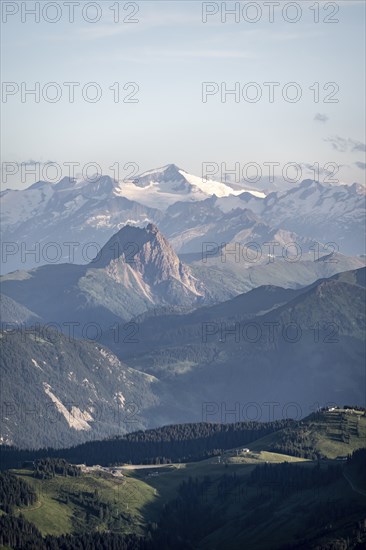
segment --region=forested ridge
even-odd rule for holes
[[[148,539],[140,537],[136,535],[124,535],[113,533],[85,533],[78,535],[63,535],[59,537],[48,536],[44,538],[36,527],[21,516],[17,517],[10,515],[0,516],[0,546],[9,546],[14,550],[154,550],[152,544]]]
[[[5,471],[0,473],[0,509],[7,513],[11,513],[15,506],[29,505],[34,503],[36,500],[36,494],[27,483],[9,472]]]
[[[90,522],[88,531],[56,536],[43,536],[35,526],[10,507],[7,513],[0,515],[0,544],[15,550],[159,550],[192,550],[213,533],[224,529],[232,515],[224,513],[217,515],[217,509],[228,510],[235,503],[235,523],[241,533],[245,533],[256,525],[266,525],[269,519],[275,520],[278,510],[293,497],[307,491],[333,486],[343,479],[343,469],[352,468],[354,472],[361,472],[366,458],[366,449],[361,449],[353,452],[343,464],[318,462],[314,464],[307,463],[302,465],[294,463],[264,464],[256,466],[248,477],[239,475],[227,464],[220,475],[207,475],[199,477],[187,477],[177,488],[176,496],[163,505],[158,523],[148,522],[143,535],[121,533],[117,525],[109,522],[108,518],[113,519],[113,511],[106,508],[98,491],[90,494],[77,492],[67,495],[71,506],[74,502],[87,508],[91,516],[99,517],[105,526],[103,531],[99,533],[98,521]],[[301,499],[295,499],[295,518],[301,508],[301,519],[296,532],[297,542],[295,547],[300,549],[311,548],[319,550],[361,550],[366,542],[366,519],[362,520],[364,508],[357,500],[343,500],[342,493],[337,493],[332,500],[331,507],[327,500],[315,499],[311,506],[303,506]],[[64,461],[56,458],[37,461],[33,465],[35,473],[40,470],[48,475],[71,476],[78,475],[78,469]],[[24,489],[32,493],[26,482],[19,479],[10,472],[1,473],[3,488],[18,487],[14,494],[14,504],[26,506],[34,502],[34,497],[24,498]],[[288,536],[284,531],[282,548],[288,550],[296,548],[286,542]],[[355,518],[344,524],[344,516]],[[121,517],[122,524],[129,520]]]
[[[304,490],[313,487],[317,487],[329,484],[338,479],[342,476],[342,468],[338,465],[329,465],[325,468],[321,467],[319,462],[313,467],[305,467],[285,462],[278,464],[265,464],[256,466],[251,473],[248,484],[262,486],[270,485],[283,493],[290,493],[294,491]]]
[[[295,427],[297,423],[292,420],[279,420],[266,423],[258,422],[216,423],[195,423],[171,425],[155,429],[134,432],[121,437],[89,442],[66,449],[57,449],[21,450],[8,446],[1,446],[1,468],[6,469],[19,467],[25,462],[47,457],[62,458],[72,463],[84,463],[88,465],[99,464],[106,466],[122,463],[144,463],[149,464],[196,461],[220,454],[224,450],[248,444],[264,436],[285,428]]]
[[[80,476],[81,472],[80,468],[74,465],[68,463],[65,459],[55,458],[45,458],[36,460],[33,465],[34,473],[34,477],[42,479],[48,479],[56,476],[56,474],[66,476],[76,477]]]

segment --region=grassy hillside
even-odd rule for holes
[[[31,470],[15,470],[14,473],[29,483],[35,490],[37,494],[37,502],[34,506],[18,508],[16,513],[22,513],[27,520],[35,524],[42,534],[60,535],[66,533],[80,533],[90,529],[101,530],[114,530],[125,533],[141,533],[145,522],[142,512],[142,508],[154,500],[154,489],[150,486],[129,473],[118,479],[109,474],[100,473],[84,474],[78,478],[66,477],[58,475],[51,479],[44,480],[33,478]],[[105,514],[100,514],[99,509],[93,509],[89,501],[95,497],[99,507],[107,506],[111,509],[110,518],[104,519]]]
[[[156,548],[191,548],[204,550],[249,548],[280,550],[294,548],[323,548],[323,544],[334,543],[337,549],[345,538],[351,541],[347,549],[357,548],[357,544],[366,542],[366,487],[358,464],[336,459],[360,447],[366,448],[366,419],[363,412],[342,409],[315,413],[300,423],[252,442],[249,446],[222,451],[220,455],[196,462],[159,465],[83,466],[81,475],[75,477],[60,475],[43,479],[34,477],[32,469],[11,470],[15,475],[28,483],[36,491],[37,499],[34,504],[15,508],[13,512],[35,525],[43,535],[81,534],[97,532],[148,535],[152,550]],[[294,452],[310,451],[329,457],[319,461],[284,454],[277,449],[288,445],[288,437],[292,440]]]
[[[333,459],[350,454],[356,449],[366,447],[366,417],[362,411],[346,409],[337,409],[333,411],[322,411],[309,416],[291,430],[285,429],[259,439],[250,448],[254,450],[263,450],[283,452],[302,455],[317,453],[325,457]]]
[[[256,464],[268,462],[277,463],[286,461],[303,463],[304,459],[267,452],[247,454],[232,449],[221,456],[195,463],[166,465],[162,467],[154,466],[127,466],[113,475],[113,469],[89,468],[79,477],[66,477],[58,475],[51,479],[38,479],[33,476],[33,471],[26,469],[11,471],[30,484],[37,494],[37,501],[33,506],[17,508],[17,513],[22,513],[27,520],[35,524],[42,534],[60,535],[66,533],[79,533],[91,527],[98,530],[116,529],[116,531],[126,533],[137,532],[141,534],[149,521],[157,521],[163,505],[175,497],[179,486],[184,480],[190,477],[202,478],[208,475],[220,478],[230,465],[230,472],[236,472],[241,476],[247,476]],[[93,511],[87,503],[88,496],[97,495],[98,502],[108,505],[111,509],[112,520],[107,521],[101,519],[98,512]],[[85,495],[84,504],[80,500],[81,495]],[[119,523],[113,520],[121,515]]]
[[[366,506],[366,497],[354,490],[348,480],[342,476],[328,485],[283,492],[282,488],[272,483],[261,485],[250,485],[250,475],[258,464],[277,464],[288,461],[303,468],[314,468],[314,462],[264,451],[245,453],[232,450],[217,458],[195,463],[124,470],[123,477],[109,474],[85,473],[77,479],[58,476],[49,480],[40,480],[32,478],[29,471],[17,471],[17,475],[28,481],[37,490],[38,502],[32,507],[18,510],[44,534],[80,533],[92,530],[103,531],[110,530],[123,533],[143,533],[164,514],[173,514],[183,481],[199,484],[199,495],[192,497],[193,510],[188,510],[187,514],[193,513],[201,527],[189,529],[187,535],[195,540],[196,548],[206,549],[233,548],[281,548],[284,542],[295,545],[304,538],[322,536],[323,525],[314,521],[315,516],[324,516],[331,502],[335,513],[336,531],[346,528],[343,523],[357,522]],[[111,506],[111,516],[105,521],[86,507],[73,501],[76,494],[92,495],[98,493],[98,501]],[[346,520],[337,518],[339,514],[344,516],[343,509],[347,509]],[[325,471],[329,463],[323,462],[321,468]]]

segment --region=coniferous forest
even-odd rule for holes
[[[67,449],[60,449],[20,450],[10,447],[2,446],[1,468],[19,467],[22,463],[45,457],[63,458],[72,463],[77,463],[109,465],[126,463],[141,464],[155,464],[175,462],[183,462],[199,460],[220,454],[223,450],[249,444],[259,438],[296,424],[294,420],[280,420],[268,423],[254,422],[240,422],[232,424],[218,423],[198,423],[171,425],[151,430],[133,432],[123,437],[85,443],[81,445]]]

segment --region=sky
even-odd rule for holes
[[[74,20],[70,21],[70,2],[2,2],[2,123],[1,127],[2,187],[22,189],[40,179],[54,181],[65,175],[89,175],[101,167],[102,172],[123,179],[130,174],[173,163],[193,174],[201,175],[206,162],[210,163],[217,179],[225,179],[225,174],[236,165],[240,178],[255,179],[259,175],[268,176],[268,163],[275,163],[274,173],[296,179],[295,163],[301,167],[301,177],[310,177],[314,165],[321,181],[335,180],[341,183],[365,182],[365,5],[364,1],[328,2],[281,2],[241,2],[158,1],[120,2],[114,1],[74,2]],[[40,12],[39,22],[25,10],[37,9],[38,3]],[[24,92],[37,87],[40,91],[39,98]],[[74,102],[70,101],[70,83],[74,83]],[[233,15],[224,12],[236,7],[240,9]],[[273,82],[273,102],[268,96]],[[96,92],[101,98],[94,102]]]

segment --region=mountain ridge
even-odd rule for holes
[[[203,300],[205,292],[204,286],[192,273],[190,268],[182,263],[168,242],[153,224],[149,224],[143,229],[131,226],[125,226],[110,239],[95,258],[88,265],[62,264],[42,266],[26,272],[15,272],[1,278],[2,290],[4,294],[20,303],[38,315],[46,322],[52,321],[60,323],[74,321],[85,324],[90,316],[98,321],[103,327],[111,326],[122,319],[126,321],[154,306],[175,305],[191,306]]]
[[[49,263],[88,263],[90,259],[87,249],[91,242],[100,248],[117,231],[128,224],[142,227],[148,223],[155,223],[179,252],[199,252],[203,240],[214,241],[221,237],[225,226],[229,231],[224,238],[230,242],[237,238],[240,242],[253,240],[261,243],[265,237],[264,230],[273,238],[296,240],[301,244],[311,240],[326,244],[335,241],[335,249],[345,254],[359,254],[365,252],[365,243],[361,235],[364,228],[365,206],[361,186],[333,186],[308,180],[286,191],[255,195],[254,191],[231,188],[229,184],[194,176],[172,164],[158,169],[153,169],[121,182],[104,175],[97,175],[88,181],[65,177],[56,183],[37,182],[23,190],[6,190],[2,192],[1,236],[7,246],[2,261],[2,273]],[[257,236],[255,228],[251,233],[238,210],[250,210],[262,228]],[[71,250],[66,243],[73,243]],[[235,228],[234,217],[239,225]]]

